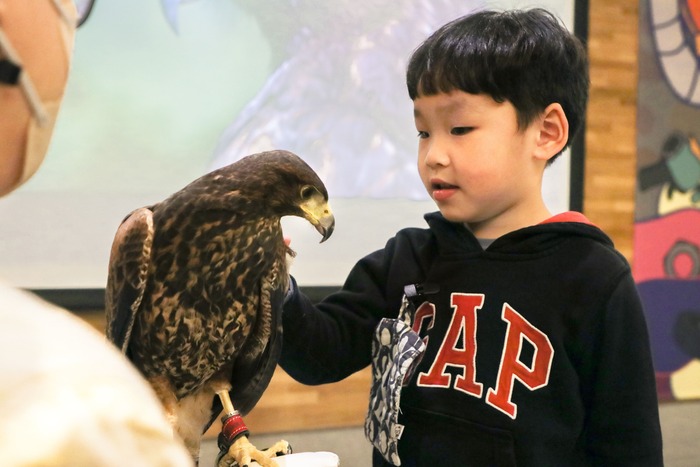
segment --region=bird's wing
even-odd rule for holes
[[[269,302],[261,300],[259,315],[266,312],[263,307],[270,306],[270,330],[269,339],[263,351],[258,353],[248,351],[245,344],[235,362],[230,381],[232,386],[231,399],[237,410],[243,414],[247,414],[257,403],[270,382],[280,357],[282,346],[282,305],[285,297],[286,289],[279,287],[270,292]],[[246,344],[253,340],[249,339]]]
[[[230,381],[232,389],[228,392],[234,408],[244,416],[252,410],[257,403],[268,386],[276,368],[281,354],[282,346],[282,307],[287,289],[284,281],[283,284],[269,291],[269,299],[261,299],[256,325],[256,331],[260,330],[261,323],[260,314],[269,313],[269,338],[262,352],[254,349],[257,345],[254,339],[249,338],[241,349],[233,365]],[[204,433],[214,421],[223,408],[219,398],[214,398],[210,420],[204,429]],[[268,282],[264,278],[263,283]],[[269,307],[269,311],[264,308]]]
[[[108,279],[106,290],[106,298],[107,338],[121,349],[122,353],[126,353],[136,316],[141,306],[145,291],[151,259],[151,253],[154,235],[153,212],[148,208],[140,208],[128,215],[118,229],[113,242],[109,264]]]

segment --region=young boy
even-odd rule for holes
[[[425,215],[429,229],[404,228],[382,248],[357,262],[342,289],[315,306],[294,287],[285,304],[282,368],[303,384],[336,382],[372,363],[374,383],[365,431],[374,445],[373,466],[449,466],[658,466],[663,464],[655,381],[643,312],[628,263],[613,247],[611,240],[582,215],[572,212],[551,216],[540,194],[544,168],[566,148],[583,121],[588,89],[587,64],[583,47],[550,13],[536,8],[528,11],[480,12],[442,26],[412,54],[406,78],[418,132],[418,168],[422,181],[441,212]]]

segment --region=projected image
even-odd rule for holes
[[[428,199],[415,168],[416,141],[410,101],[404,83],[406,64],[411,51],[436,28],[446,22],[485,5],[481,0],[401,0],[389,2],[360,2],[343,0],[335,2],[304,1],[300,2],[277,1],[261,6],[261,2],[242,2],[260,25],[263,36],[268,37],[273,54],[273,70],[262,89],[242,110],[223,135],[215,153],[215,167],[225,165],[247,154],[275,148],[284,148],[303,155],[333,190],[334,195],[344,197],[401,197],[415,199]],[[273,10],[284,14],[270,14]]]

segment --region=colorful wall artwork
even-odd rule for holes
[[[640,0],[639,74],[637,130],[638,164],[636,210],[634,237],[633,270],[647,314],[660,399],[675,400],[700,398],[700,139],[700,10],[700,0]]]

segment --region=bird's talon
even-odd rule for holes
[[[290,443],[284,440],[280,440],[267,448],[262,450],[262,453],[271,458],[284,456],[292,453],[293,451],[292,447]]]

